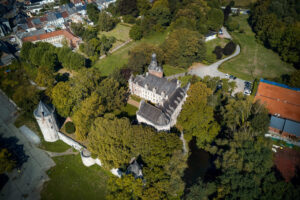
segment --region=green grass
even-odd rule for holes
[[[105,76],[110,75],[114,70],[114,69],[123,67],[124,65],[128,63],[128,59],[129,57],[128,52],[135,47],[140,44],[144,43],[148,43],[156,45],[160,45],[164,41],[167,34],[167,32],[163,33],[157,33],[150,36],[139,41],[134,41],[129,43],[115,52],[105,58],[100,60],[95,63],[94,67],[98,68],[102,73]]]
[[[163,68],[165,77],[166,76],[170,76],[175,74],[182,73],[186,72],[186,69],[177,67],[175,67],[168,65],[164,65]]]
[[[255,38],[255,35],[252,31],[247,21],[248,15],[243,15],[241,16],[233,17],[233,21],[234,20],[238,21],[240,25],[240,29],[244,29],[244,33],[240,33],[237,31],[229,33],[234,37],[232,38],[239,43],[241,47],[241,53],[236,57],[226,62],[219,68],[222,72],[226,73],[231,74],[242,79],[248,80],[252,80],[256,78],[271,78],[278,77],[284,74],[290,74],[295,70],[293,66],[281,60],[278,54],[269,49],[265,48],[263,45],[258,43]]]
[[[227,39],[217,38],[213,40],[211,40],[205,43],[206,45],[206,55],[209,56],[213,55],[212,57],[216,58],[215,59],[210,61],[206,64],[211,64],[217,61],[216,56],[213,52],[216,46],[221,46],[223,49],[225,46],[230,40]],[[223,55],[221,59],[225,58],[225,55]]]
[[[142,99],[136,95],[132,94],[131,96],[130,94],[130,98],[138,102],[140,102]]]
[[[116,27],[112,30],[108,32],[100,32],[99,35],[100,36],[102,35],[111,36],[115,37],[118,41],[125,42],[129,40],[130,39],[129,34],[129,32],[131,28],[130,26],[126,26],[126,24],[118,23]]]
[[[89,167],[83,166],[80,155],[71,155],[52,158],[57,165],[50,169],[47,173],[51,180],[45,183],[41,192],[41,200],[53,200],[76,199],[86,199],[90,200],[97,199],[105,199],[106,191],[106,184],[109,177],[110,176],[108,172],[104,171],[104,169],[96,165]]]
[[[16,120],[14,124],[18,128],[24,125],[25,125],[39,136],[41,140],[41,145],[40,143],[39,148],[49,151],[56,152],[63,152],[72,147],[69,146],[60,140],[59,140],[55,142],[48,142],[44,141],[44,139],[40,129],[36,121],[33,117],[26,116],[24,115],[20,115]]]
[[[128,116],[131,117],[135,117],[136,113],[138,109],[138,108],[135,107],[135,106],[128,104],[124,107],[123,107],[121,111],[127,113]]]

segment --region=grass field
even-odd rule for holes
[[[221,46],[223,49],[225,46],[230,40],[226,39],[217,38],[213,40],[211,40],[205,43],[206,45],[206,54],[208,55],[212,55],[212,53],[215,57],[215,54],[213,52],[216,46]],[[216,62],[218,60],[216,59],[212,62]],[[224,54],[222,58],[222,59],[225,58]],[[211,64],[210,62],[209,64]]]
[[[183,73],[187,71],[187,70],[182,68],[170,66],[171,65],[163,65],[164,76],[168,76],[180,73]]]
[[[284,74],[290,74],[294,70],[293,66],[281,60],[278,54],[269,49],[265,48],[262,44],[259,44],[256,40],[255,35],[252,31],[247,21],[248,15],[233,17],[233,20],[237,20],[240,25],[240,29],[244,29],[244,33],[240,33],[237,31],[230,33],[234,39],[240,44],[241,48],[241,53],[236,57],[227,62],[220,66],[219,70],[226,73],[231,74],[242,79],[247,80],[252,80],[255,78],[269,78],[278,77]]]
[[[130,39],[129,34],[129,32],[131,28],[129,25],[121,23],[118,23],[116,27],[112,30],[108,32],[101,32],[100,31],[99,36],[103,35],[110,36],[114,36],[118,41],[125,42],[129,40]]]
[[[148,43],[156,45],[160,45],[164,41],[167,34],[167,32],[163,33],[157,33],[143,39],[139,41],[134,41],[129,43],[115,52],[101,60],[97,61],[93,67],[100,69],[100,70],[104,76],[106,76],[110,74],[114,71],[114,69],[123,67],[126,63],[127,65],[129,55],[128,54],[129,51],[138,45],[144,43]]]
[[[105,171],[100,167],[96,165],[89,167],[83,166],[80,155],[71,155],[52,158],[56,162],[56,166],[50,169],[47,173],[51,180],[45,183],[41,192],[41,200],[54,200],[77,199],[85,199],[92,200],[96,199],[100,200],[105,199],[106,191],[106,184],[109,177],[109,173]]]

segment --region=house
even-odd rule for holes
[[[69,1],[75,5],[75,7],[79,6],[83,6],[85,4],[84,1],[80,0],[71,0]]]
[[[70,46],[76,49],[81,41],[81,39],[73,35],[68,29],[63,29],[65,30],[59,30],[51,32],[39,34],[34,35],[21,38],[22,42],[27,42],[27,41],[35,43],[38,42],[47,42],[53,44],[54,46],[61,47],[63,42],[65,38],[66,39]]]
[[[64,19],[61,14],[62,13],[57,12],[55,13],[51,13],[47,14],[47,23],[48,27],[50,25],[59,26],[63,25],[64,21]]]
[[[8,20],[3,18],[0,18],[0,36],[3,37],[8,34],[11,30],[11,28]]]
[[[209,33],[205,35],[205,42],[212,40],[217,38],[217,32],[209,32]]]
[[[164,130],[170,130],[171,127],[175,125],[178,116],[186,99],[187,95],[187,91],[189,88],[189,84],[185,87],[181,89],[181,83],[175,79],[170,81],[163,77],[163,69],[158,65],[155,54],[152,55],[152,60],[148,68],[148,73],[145,75],[139,75],[135,77],[131,76],[129,80],[129,88],[132,94],[136,95],[145,100],[140,101],[139,109],[137,113],[137,119],[139,123],[144,123],[154,127],[159,131]],[[149,100],[152,104],[145,102]]]
[[[272,133],[283,138],[288,138],[294,140],[300,140],[300,88],[292,88],[285,85],[274,82],[261,79],[259,83],[258,89],[255,98],[256,101],[259,100],[264,104],[268,110],[271,117],[269,129],[270,133]]]
[[[55,3],[55,0],[43,0],[39,2],[37,2],[41,5],[52,3]]]

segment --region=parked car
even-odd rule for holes
[[[229,78],[229,74],[225,74],[225,78]]]
[[[237,78],[235,76],[231,75],[230,74],[229,79],[235,80]]]

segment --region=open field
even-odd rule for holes
[[[183,68],[175,67],[168,65],[163,65],[164,76],[170,76],[175,74],[182,73],[186,72],[187,70]]]
[[[129,34],[130,29],[131,29],[130,25],[125,24],[121,23],[118,23],[116,27],[112,30],[108,32],[100,32],[99,35],[100,36],[102,35],[111,36],[115,37],[118,41],[125,42],[129,40],[130,39]]]
[[[148,43],[156,45],[160,45],[164,41],[167,34],[167,32],[163,33],[157,33],[143,39],[139,41],[134,41],[129,43],[115,52],[101,60],[97,61],[93,67],[100,69],[100,70],[104,76],[106,76],[110,74],[114,71],[114,69],[123,67],[128,61],[129,56],[128,53],[129,51],[138,45],[144,43]]]
[[[109,173],[105,171],[99,166],[94,165],[90,167],[85,167],[82,163],[80,155],[74,155],[62,156],[53,158],[56,164],[56,166],[50,169],[47,173],[51,180],[45,183],[41,192],[41,199],[46,200],[53,200],[76,199],[90,199],[88,200],[98,199],[100,200],[105,199],[106,191],[106,184],[109,177]]]
[[[252,80],[255,78],[269,78],[278,77],[284,74],[289,74],[295,70],[292,65],[282,61],[279,56],[271,50],[266,48],[261,44],[258,43],[255,38],[255,35],[252,31],[247,21],[248,16],[246,15],[241,16],[233,17],[233,21],[234,20],[238,21],[240,25],[240,29],[244,29],[244,33],[240,33],[237,31],[230,33],[235,41],[239,43],[241,47],[241,53],[236,57],[226,62],[220,66],[219,70],[225,73],[231,74],[239,78],[246,80]]]

